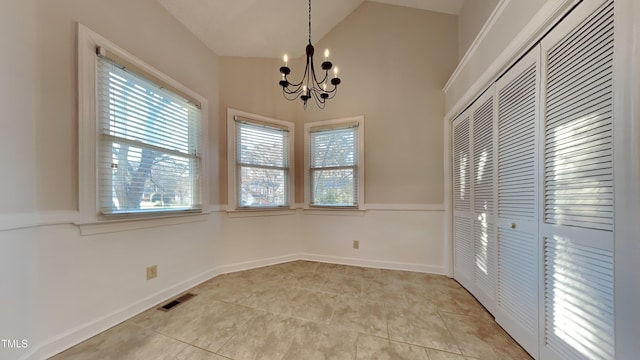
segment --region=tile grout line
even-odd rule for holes
[[[237,332],[235,332],[213,353],[228,358],[230,358],[226,356],[221,354],[220,352],[225,345],[233,338],[237,335]],[[243,326],[249,322],[255,315],[253,315],[249,317],[244,321],[236,327],[236,331],[237,330],[242,326]]]
[[[436,313],[438,317],[441,320],[444,325],[447,331],[451,337],[455,342],[457,349],[458,347],[459,355],[460,353],[463,357],[464,356],[466,355],[462,352],[462,348],[460,347],[458,339],[455,338],[449,327],[449,326],[440,313],[439,309]]]
[[[160,336],[163,337],[174,340],[187,346],[190,347],[196,348],[212,354],[224,357],[228,359],[233,360],[233,359],[227,357],[219,354],[216,352],[185,341],[174,337],[168,334],[163,333],[155,329],[149,329],[140,325],[136,323],[132,323],[131,325],[140,329],[145,330]]]

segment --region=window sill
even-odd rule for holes
[[[235,209],[226,211],[229,217],[250,217],[273,216],[280,216],[293,215],[297,212],[295,209],[283,208],[278,208],[270,209],[266,208],[262,209],[248,208],[246,209]]]
[[[92,235],[117,232],[166,226],[205,221],[208,219],[209,213],[205,212],[197,213],[179,215],[169,215],[150,218],[135,218],[111,220],[93,220],[76,222],[80,229],[81,235]]]

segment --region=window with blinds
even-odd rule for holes
[[[235,140],[237,207],[242,208],[266,208],[289,207],[289,129],[273,124],[235,117]]]
[[[358,207],[360,198],[359,179],[362,175],[359,170],[360,165],[360,143],[359,122],[351,122],[326,125],[319,124],[308,128],[309,150],[309,175],[310,197],[309,205],[320,207]]]
[[[128,68],[104,56],[98,56],[96,84],[97,92],[97,165],[98,169],[97,194],[99,212],[106,215],[130,214],[169,211],[201,210],[200,188],[201,150],[201,113],[199,105],[192,102]]]

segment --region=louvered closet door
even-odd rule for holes
[[[454,254],[454,278],[469,290],[473,287],[474,261],[474,254],[472,208],[472,188],[471,179],[472,159],[470,117],[467,113],[463,113],[453,123],[453,137],[452,141],[454,192],[454,198],[453,205],[454,209],[453,224]]]
[[[529,353],[536,357],[538,353],[538,258],[537,176],[538,167],[537,134],[539,103],[539,46],[531,51],[498,81],[496,92],[498,100],[498,135],[497,208],[498,212],[497,231],[498,271],[496,319]]]
[[[541,330],[544,335],[541,349],[544,359],[614,359],[613,250],[613,111],[612,67],[614,27],[614,2],[585,0],[543,41],[543,102],[544,129],[543,220],[540,230],[544,243],[544,291],[542,299],[544,303]]]
[[[474,214],[473,223],[474,249],[474,277],[475,289],[471,290],[474,295],[492,314],[495,310],[496,286],[497,279],[496,272],[497,244],[495,226],[495,199],[494,149],[495,119],[494,86],[492,86],[471,106],[473,149],[473,210]]]

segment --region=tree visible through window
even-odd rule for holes
[[[199,188],[200,150],[200,109],[182,97],[103,57],[99,57],[98,74],[98,124],[99,128],[98,151],[98,186],[100,211],[105,214],[193,209],[200,208]]]
[[[238,200],[238,207],[283,207],[289,204],[288,184],[289,174],[289,133],[287,129],[256,123],[246,120],[236,120],[236,157]]]
[[[310,150],[310,205],[315,206],[351,207],[358,206],[358,171],[359,159],[358,122],[348,124],[340,124],[333,127],[329,126],[311,127],[309,132]]]

